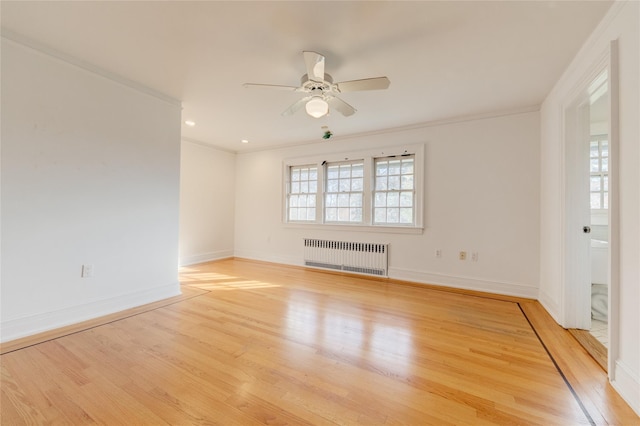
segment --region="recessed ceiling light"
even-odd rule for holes
[[[190,127],[194,127],[196,123],[194,121],[190,120],[187,120],[183,123],[186,125]]]
[[[246,144],[250,143],[249,142],[247,139],[243,139],[242,138],[241,143]]]

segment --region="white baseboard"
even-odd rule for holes
[[[0,342],[6,342],[85,321],[161,300],[176,296],[181,294],[180,285],[176,283],[143,291],[123,295],[107,299],[95,301],[59,310],[0,322],[1,331]]]
[[[515,283],[503,282],[426,272],[399,268],[389,267],[389,278],[418,283],[430,284],[463,289],[534,299],[538,298],[538,287]],[[257,252],[237,250],[234,254],[237,257],[255,260],[298,266],[304,266],[302,259],[298,256],[280,256],[266,255],[262,252]]]
[[[268,254],[266,255],[262,252],[242,250],[237,250],[233,253],[235,257],[247,259],[252,260],[268,262],[296,266],[304,266],[301,256],[279,256]]]
[[[561,312],[560,308],[557,303],[552,300],[546,293],[540,292],[537,298],[539,302],[554,320],[557,323],[563,326],[563,321],[561,321],[562,315],[561,317]]]
[[[200,254],[181,257],[179,261],[179,266],[186,266],[217,260],[233,257],[234,255],[233,250],[218,250],[220,251],[209,252]]]
[[[389,270],[389,277],[395,279],[420,283],[444,286],[454,288],[484,292],[533,299],[537,299],[538,295],[538,287],[534,286],[517,283],[503,282],[451,275],[419,271],[414,270],[390,267]]]
[[[611,383],[614,388],[636,413],[640,416],[640,378],[637,372],[634,372],[628,365],[618,360],[614,364],[614,374],[611,375]]]

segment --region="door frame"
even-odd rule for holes
[[[592,81],[602,72],[607,70],[609,90],[609,248],[608,324],[609,332],[608,358],[609,372],[613,371],[613,362],[617,357],[619,342],[619,318],[616,314],[619,309],[619,181],[618,177],[619,163],[619,127],[618,112],[619,92],[618,69],[618,49],[617,40],[613,40],[605,51],[584,73],[580,81],[567,96],[562,108],[563,125],[562,134],[563,153],[564,157],[562,222],[563,230],[562,266],[563,270],[562,301],[562,325],[566,328],[590,329],[591,293],[590,286],[583,284],[590,281],[590,269],[584,266],[590,264],[590,235],[583,233],[582,227],[590,224],[590,211],[583,206],[588,206],[588,139],[588,88]]]

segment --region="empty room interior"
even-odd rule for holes
[[[640,1],[258,1],[77,2],[1,1],[1,39],[0,424],[179,424],[640,425]]]

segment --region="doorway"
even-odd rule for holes
[[[586,72],[583,81],[571,94],[565,104],[563,121],[564,133],[565,184],[564,189],[564,248],[563,253],[564,275],[563,301],[564,315],[564,326],[569,329],[605,370],[609,370],[609,361],[617,349],[617,326],[615,312],[617,304],[617,194],[616,166],[617,144],[617,67],[617,45],[612,43],[610,50]]]
[[[609,121],[608,70],[603,70],[589,86],[589,119],[590,135],[589,140],[584,142],[589,143],[589,164],[590,254],[591,313],[591,326],[589,330],[591,335],[606,348],[608,344],[608,317],[609,257]]]

